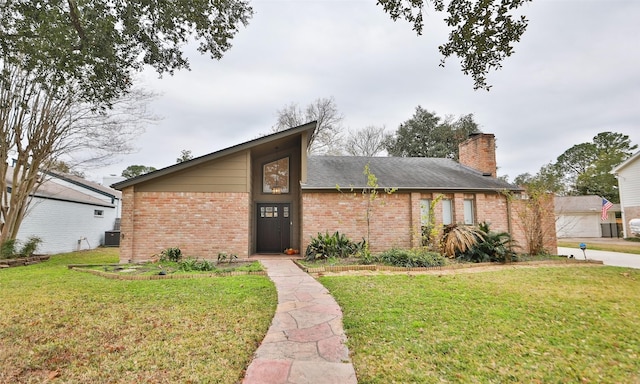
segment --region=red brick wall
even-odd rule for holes
[[[333,233],[337,231],[344,234],[354,241],[360,241],[367,238],[367,228],[366,217],[367,197],[358,192],[354,193],[347,192],[343,193],[336,192],[334,193],[302,193],[303,209],[302,249],[304,250],[309,243],[310,238],[326,232]],[[378,252],[395,246],[406,248],[411,248],[412,224],[412,207],[410,203],[411,195],[404,193],[396,193],[388,195],[382,191],[372,205],[370,223],[371,251]],[[416,202],[419,214],[419,202]]]
[[[519,252],[526,252],[528,248],[525,231],[530,230],[532,220],[533,214],[531,208],[526,206],[531,202],[528,200],[513,199],[511,209],[513,226],[512,231],[512,236],[517,240],[520,247]],[[552,194],[541,197],[541,207],[540,211],[542,215],[540,226],[543,237],[543,247],[546,252],[554,255],[557,251],[557,240],[554,209],[554,199]]]
[[[471,167],[484,173],[489,173],[495,178],[497,174],[497,167],[495,151],[495,136],[492,134],[475,134],[459,145],[459,163]]]
[[[354,241],[359,241],[367,235],[366,214],[366,197],[358,193],[308,193],[303,193],[303,212],[302,247],[304,251],[311,237],[315,237],[319,233],[340,231]],[[373,204],[370,227],[371,233],[371,252],[378,252],[394,247],[409,248],[420,244],[420,199],[431,199],[437,197],[439,193],[429,194],[397,192],[391,195],[381,194]],[[499,193],[479,193],[475,194],[453,193],[444,196],[453,199],[454,221],[460,223],[464,220],[463,199],[473,197],[475,201],[475,224],[485,221],[490,224],[490,229],[495,232],[510,232],[515,240],[522,246],[526,245],[526,239],[518,221],[517,210],[507,205],[507,197]],[[555,252],[555,233],[550,233],[546,238],[545,248],[551,253]],[[441,203],[435,206],[436,225],[440,226],[442,222],[442,214]],[[545,226],[553,224],[553,206],[545,220]],[[511,209],[511,221],[507,220],[509,209]],[[519,205],[522,201],[514,200],[512,204]]]
[[[496,232],[509,232],[509,225],[507,211],[507,198],[503,195],[496,193],[484,194],[486,193],[480,193],[475,195],[476,199],[475,203],[477,223],[485,222],[489,223],[490,230]]]
[[[133,192],[133,187],[123,190],[123,210],[121,226],[121,262],[147,260],[169,247],[179,247],[185,256],[212,259],[216,259],[219,252],[233,253],[241,257],[248,257],[249,241],[249,193],[155,192]]]

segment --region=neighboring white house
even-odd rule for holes
[[[49,254],[94,248],[105,244],[105,232],[113,230],[120,215],[121,201],[121,193],[117,191],[75,176],[49,173],[47,179],[32,196],[29,208],[18,233],[17,240],[23,242],[33,235],[43,239],[38,248],[36,253]]]
[[[603,221],[601,217],[602,209],[602,199],[600,196],[591,195],[587,196],[555,196],[556,232],[558,238],[581,237],[612,237],[612,232],[616,227],[615,212],[619,210],[619,205],[615,204],[607,213],[607,220]],[[603,234],[603,224],[606,224],[606,229]],[[618,237],[615,232],[613,237]]]
[[[640,219],[640,150],[628,159],[613,169],[612,173],[617,177],[618,181],[621,208],[624,234],[624,238],[629,237],[640,236],[640,234],[636,234],[632,233],[630,225],[630,220]]]

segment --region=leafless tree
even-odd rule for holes
[[[129,153],[133,150],[132,139],[143,131],[143,125],[154,118],[144,108],[153,95],[140,91],[134,91],[120,99],[115,100],[110,109],[102,109],[81,101],[76,84],[70,82],[60,86],[49,85],[41,79],[48,73],[36,73],[25,70],[14,64],[3,60],[0,75],[0,244],[7,240],[15,239],[30,202],[30,198],[44,180],[48,170],[53,169],[62,161],[71,168],[79,166],[103,165],[112,161],[114,155]]]
[[[302,125],[312,121],[317,121],[317,127],[310,141],[309,152],[313,154],[338,154],[340,151],[340,143],[342,135],[340,131],[342,127],[341,123],[343,119],[343,115],[339,112],[333,97],[329,98],[318,98],[302,110],[297,103],[292,103],[277,111],[278,118],[276,123],[273,128],[274,133],[287,129]]]
[[[344,146],[344,151],[348,154],[354,156],[363,156],[372,157],[382,154],[385,150],[385,141],[388,135],[389,134],[385,134],[385,127],[368,126],[363,129],[354,131],[350,130]]]
[[[554,210],[554,195],[543,190],[538,190],[531,186],[527,186],[525,197],[520,199],[515,199],[513,195],[506,195],[511,201],[511,207],[517,218],[515,224],[524,236],[526,244],[519,244],[527,254],[532,255],[548,254],[555,252],[556,238],[556,230]]]

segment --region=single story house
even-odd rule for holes
[[[556,232],[558,238],[583,238],[616,237],[623,235],[618,229],[616,221],[616,212],[620,212],[620,204],[614,204],[607,212],[607,220],[602,220],[602,197],[594,195],[589,195],[585,196],[555,196]]]
[[[635,232],[631,230],[631,221],[635,219],[634,225],[640,218],[640,150],[625,161],[612,169],[612,173],[617,177],[620,197],[620,203],[622,215],[624,238],[640,236],[640,232]]]
[[[121,262],[148,260],[168,247],[180,247],[186,255],[205,258],[216,258],[219,252],[233,253],[244,259],[253,254],[281,253],[287,248],[304,250],[310,239],[320,233],[339,231],[355,241],[365,238],[370,230],[371,250],[375,252],[394,247],[412,247],[421,245],[421,227],[425,225],[425,211],[434,200],[436,224],[489,222],[493,231],[508,231],[523,245],[526,240],[512,205],[519,204],[520,188],[496,178],[495,139],[493,134],[473,134],[460,148],[460,163],[449,159],[421,158],[308,156],[307,147],[317,124],[313,122],[256,139],[200,157],[114,184],[123,194],[121,233]],[[371,174],[377,178],[378,198],[372,201],[360,192],[369,186],[364,170],[367,163]],[[555,230],[547,245],[550,252],[555,252]],[[386,194],[383,188],[394,188],[394,193]]]
[[[52,172],[48,172],[45,180],[31,197],[31,201],[17,235],[17,241],[23,243],[33,236],[39,237],[42,241],[37,249],[37,253],[44,254],[52,254],[94,248],[105,244],[105,232],[113,230],[120,216],[120,208],[121,192],[73,175]]]

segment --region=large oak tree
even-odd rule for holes
[[[487,82],[486,76],[490,71],[501,68],[503,60],[514,53],[513,44],[519,41],[527,27],[528,21],[525,16],[517,13],[518,9],[531,0],[449,0],[378,0],[378,4],[390,15],[393,20],[403,19],[410,22],[418,35],[422,34],[424,23],[423,11],[428,5],[432,5],[434,10],[445,15],[444,20],[450,29],[448,41],[439,46],[439,50],[443,57],[440,65],[444,66],[445,60],[456,55],[460,60],[463,73],[471,75],[474,81],[474,87],[487,90],[491,87]]]
[[[147,66],[152,66],[159,74],[172,73],[176,70],[189,68],[189,63],[182,50],[183,45],[195,38],[199,51],[219,60],[231,46],[231,40],[241,25],[246,24],[253,13],[247,1],[237,0],[204,1],[182,0],[169,1],[155,0],[142,1],[112,0],[3,0],[0,10],[0,55],[3,61],[8,61],[27,71],[38,74],[46,74],[46,78],[35,78],[45,84],[66,85],[70,80],[78,82],[83,100],[109,102],[131,89],[134,74]]]
[[[470,134],[480,132],[478,124],[473,119],[473,114],[464,115],[456,119],[450,115],[443,120],[433,112],[430,112],[418,105],[413,116],[400,125],[395,134],[387,138],[386,148],[390,156],[409,157],[430,157],[458,159],[458,145],[468,138]]]

